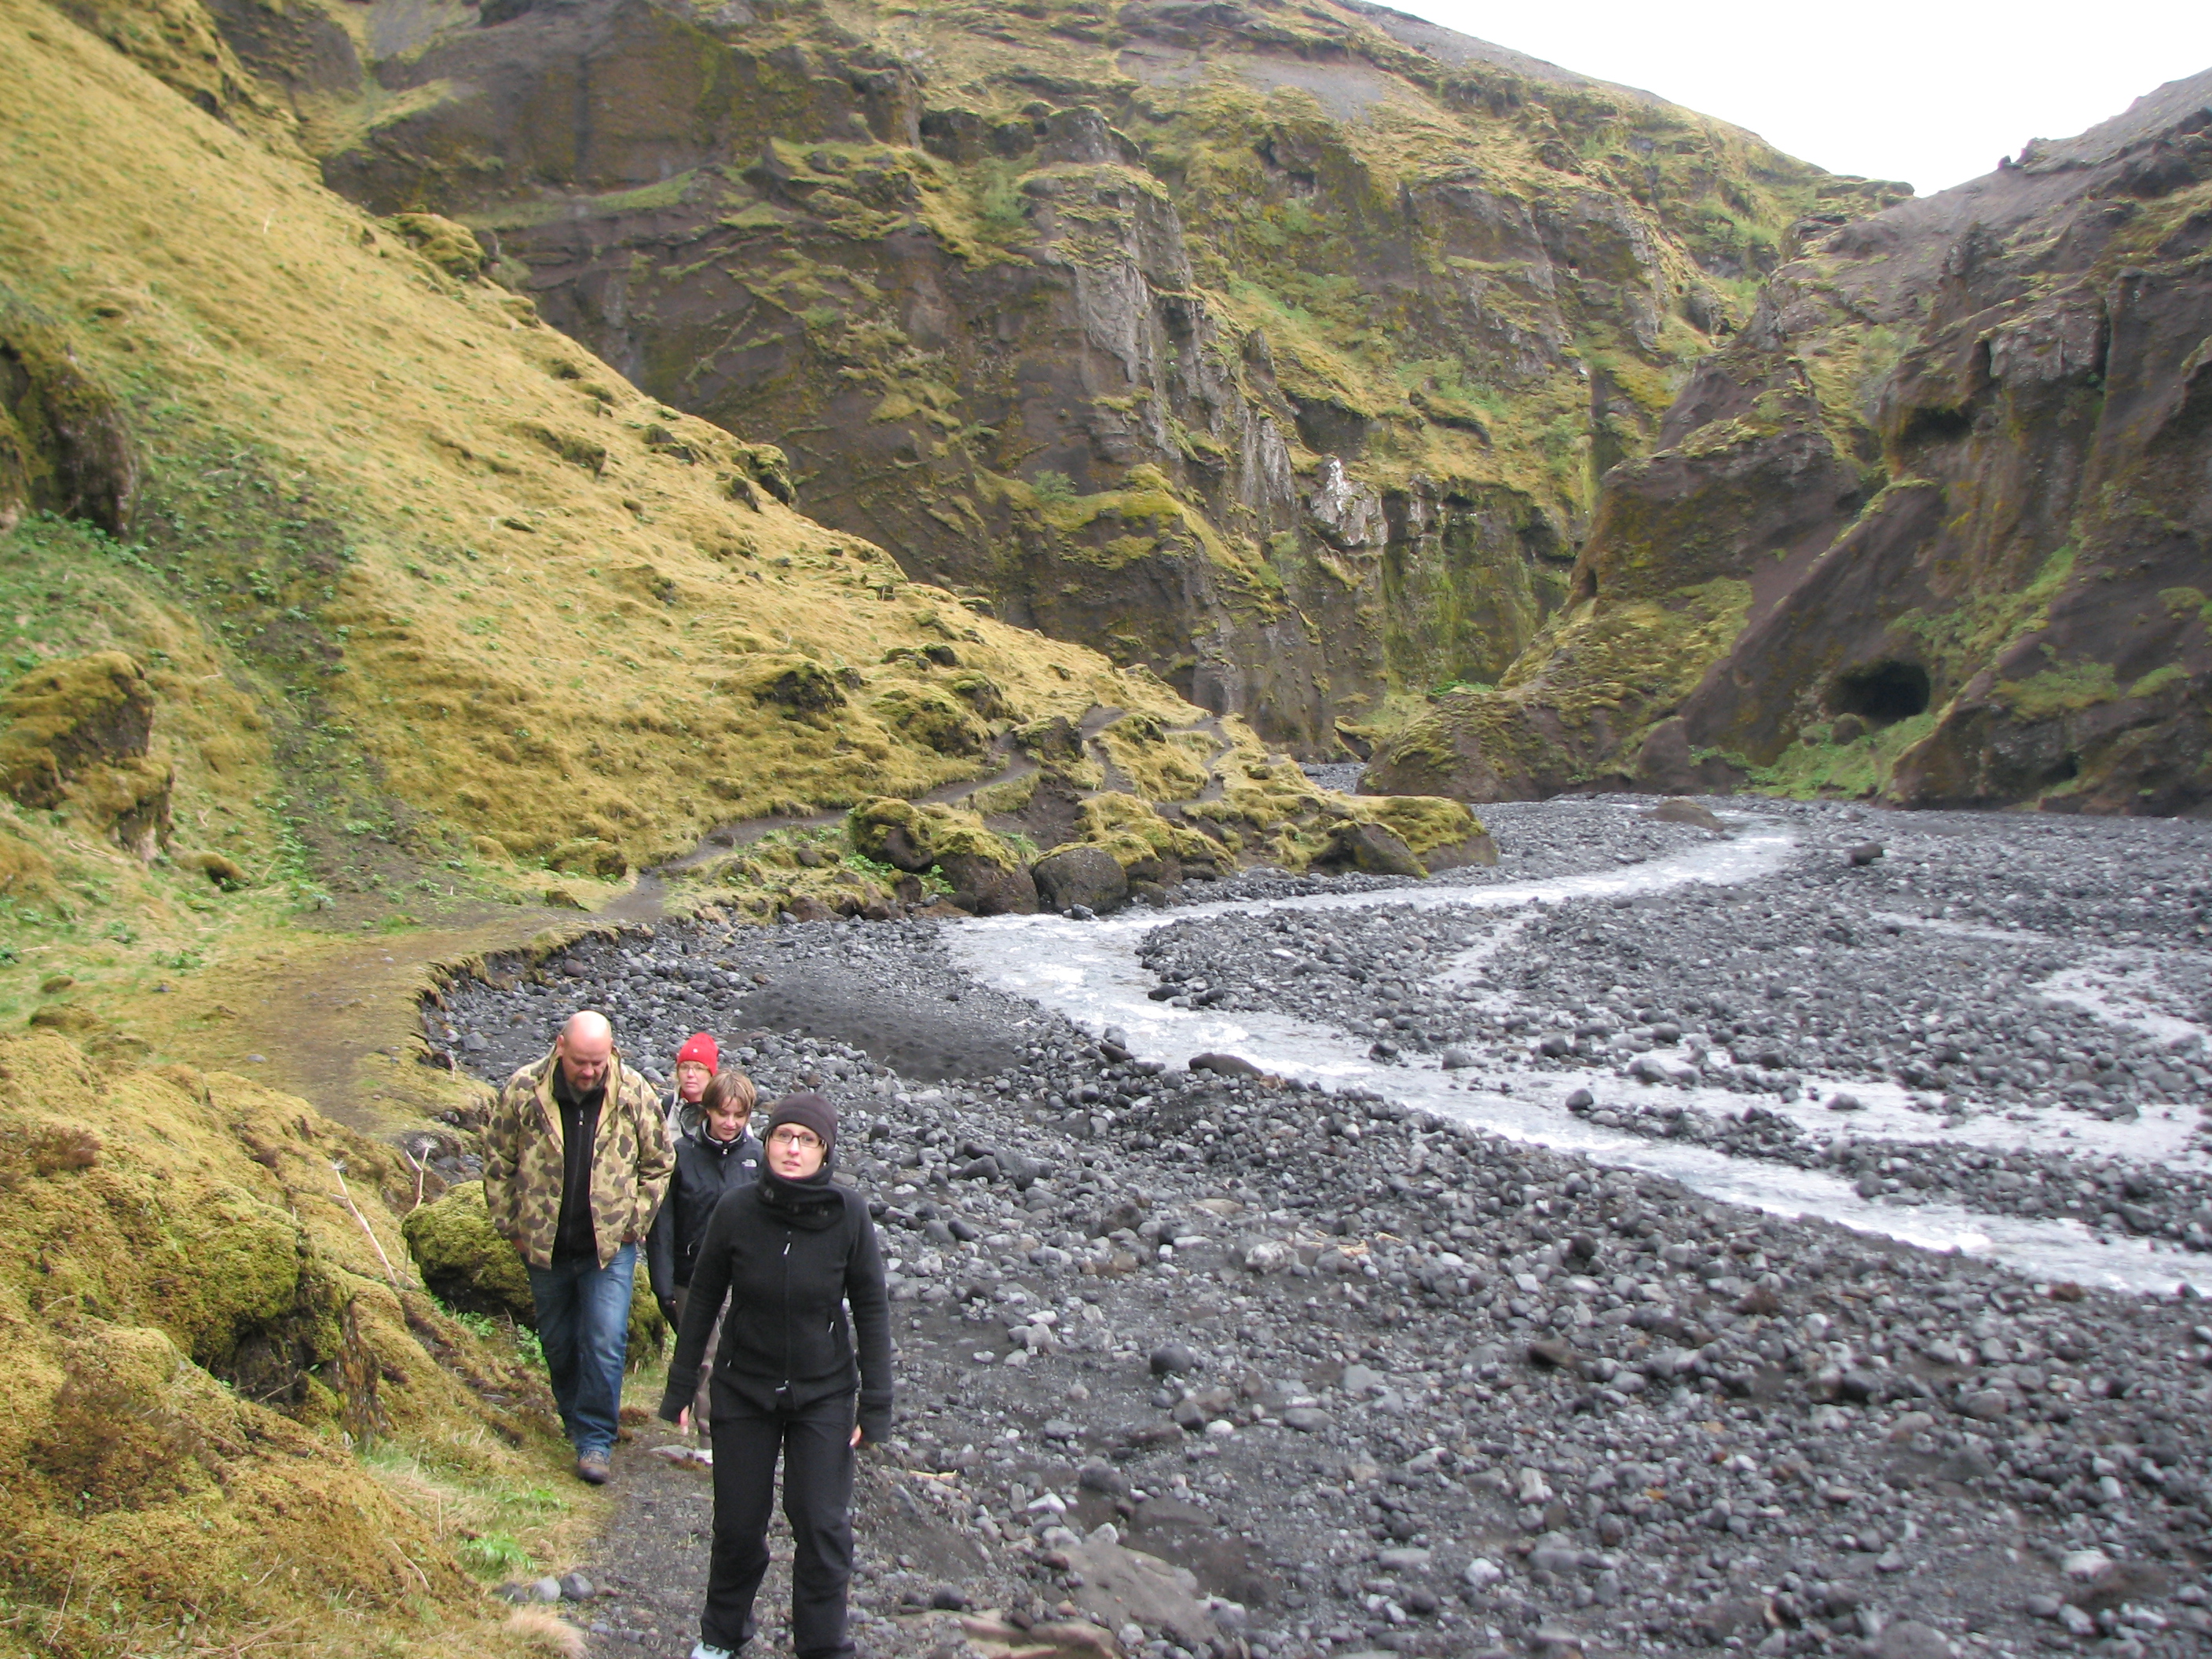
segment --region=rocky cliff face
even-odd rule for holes
[[[1608,473],[1566,607],[1492,692],[1443,697],[1382,755],[1372,783],[1499,799],[1587,787],[1760,787],[1875,796],[1911,805],[2037,804],[2056,811],[2200,811],[2212,798],[2212,73],[2171,84],[2078,139],[2036,145],[1985,179],[1832,231],[1772,276],[1742,334],[1700,366],[1661,423],[1657,449]]]
[[[1153,667],[1190,698],[1317,752],[1339,718],[1373,715],[1393,693],[1495,680],[1557,608],[1588,526],[1596,473],[1650,447],[1660,415],[1693,364],[1745,314],[1753,283],[1805,234],[1861,216],[1903,192],[1822,175],[1722,125],[1377,8],[1350,3],[827,5],[750,0],[553,0],[441,9],[375,0],[335,15],[225,0],[222,33],[273,103],[290,102],[331,184],[380,213],[431,210],[471,223],[548,318],[665,401],[790,450],[808,512],[890,549],[908,574],[985,598],[1007,617]]]

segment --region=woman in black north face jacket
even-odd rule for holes
[[[669,1326],[680,1329],[694,1266],[714,1211],[729,1191],[755,1185],[766,1153],[747,1127],[756,1100],[755,1086],[744,1073],[726,1070],[712,1076],[696,1106],[696,1119],[675,1141],[675,1169],[666,1196],[649,1232],[646,1251],[653,1292]],[[712,1415],[708,1382],[711,1366],[703,1364],[691,1403],[692,1427],[705,1441]],[[719,1326],[711,1328],[705,1352],[710,1355],[719,1336]]]
[[[853,1557],[850,1512],[854,1448],[889,1434],[892,1400],[888,1300],[881,1252],[863,1198],[830,1181],[836,1130],[836,1109],[821,1095],[795,1094],[772,1109],[759,1182],[728,1192],[713,1214],[699,1249],[660,1416],[685,1425],[714,1312],[729,1297],[710,1384],[715,1510],[709,1578],[695,1659],[725,1659],[754,1634],[753,1603],[769,1559],[767,1539],[779,1452],[784,1463],[785,1510],[795,1539],[792,1627],[796,1659],[852,1659],[845,1602]]]

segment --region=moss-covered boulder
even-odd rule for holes
[[[1083,802],[1077,823],[1079,838],[1111,854],[1131,880],[1158,882],[1177,880],[1188,873],[1217,874],[1229,860],[1224,845],[1188,825],[1166,818],[1151,803],[1126,793],[1107,791]]]
[[[149,860],[167,841],[171,823],[172,769],[150,753],[155,696],[141,665],[123,652],[101,651],[45,663],[0,691],[0,789],[25,806],[70,809],[87,827]]]
[[[473,279],[483,272],[489,257],[472,230],[465,226],[433,212],[404,212],[394,216],[390,223],[417,252],[447,276],[461,280]]]
[[[938,866],[951,887],[953,903],[975,915],[1034,914],[1039,907],[1037,890],[1029,867],[1018,861],[1010,866],[973,853],[951,853],[940,859]]]
[[[544,856],[547,866],[565,873],[586,875],[617,881],[628,873],[629,864],[621,848],[595,836],[572,838],[557,845]]]
[[[73,781],[94,766],[144,757],[149,753],[155,710],[155,694],[142,667],[124,653],[106,651],[45,663],[0,690],[0,788],[25,805],[50,808],[60,805]]]
[[[437,1200],[410,1213],[402,1224],[403,1235],[426,1285],[440,1300],[456,1310],[494,1317],[507,1317],[534,1328],[535,1310],[526,1271],[515,1249],[495,1232],[489,1219],[481,1181],[454,1185]]]
[[[890,798],[879,798],[854,807],[848,815],[848,830],[854,848],[865,856],[913,873],[926,873],[948,858],[973,859],[1006,870],[1018,866],[1023,860],[1012,845],[987,828],[977,813],[933,803],[921,804]]]
[[[873,710],[887,726],[942,755],[979,756],[989,744],[990,732],[975,710],[947,692],[927,686],[894,685],[874,699]]]
[[[535,1328],[535,1308],[526,1267],[514,1248],[492,1230],[480,1181],[457,1184],[435,1201],[408,1214],[400,1229],[427,1288],[449,1308]],[[659,1351],[668,1328],[652,1297],[641,1249],[632,1300],[628,1339],[631,1363]]]
[[[763,656],[746,665],[732,678],[732,687],[748,694],[757,704],[778,706],[794,714],[817,714],[844,707],[848,698],[837,676],[820,664],[805,657],[780,653]]]
[[[1362,820],[1386,828],[1402,841],[1431,873],[1473,865],[1491,866],[1498,862],[1497,847],[1481,822],[1462,802],[1437,796],[1386,796],[1355,799],[1352,808]]]
[[[12,526],[27,510],[88,520],[113,536],[128,534],[140,482],[140,469],[121,409],[113,397],[88,373],[70,338],[48,316],[0,289],[0,530]]]
[[[1037,908],[1036,890],[1024,860],[1012,845],[986,827],[978,813],[933,803],[920,804],[884,797],[851,809],[847,829],[854,848],[866,857],[917,875],[936,871],[952,888],[954,902],[976,915],[1029,914]]]

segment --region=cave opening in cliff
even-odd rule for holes
[[[1926,711],[1930,701],[1930,684],[1926,670],[1917,665],[1895,661],[1886,661],[1848,672],[1837,680],[1829,701],[1836,713],[1858,715],[1876,726],[1890,725]]]

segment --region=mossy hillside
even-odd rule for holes
[[[645,97],[636,120],[580,144],[553,129],[487,133],[455,92],[435,90],[443,43],[429,42],[397,79],[422,78],[389,125],[353,125],[324,149],[336,178],[376,205],[440,206],[497,235],[509,257],[616,283],[627,297],[618,316],[562,277],[544,292],[561,326],[627,362],[663,398],[787,440],[821,513],[892,548],[909,573],[942,578],[1195,688],[1206,675],[1185,641],[1226,637],[1238,694],[1301,742],[1324,744],[1329,720],[1253,667],[1282,606],[1307,616],[1295,649],[1341,709],[1367,709],[1391,691],[1496,674],[1560,596],[1542,561],[1571,557],[1601,468],[1642,448],[1686,368],[1741,311],[1742,283],[1780,258],[1798,220],[1839,222],[1895,195],[1788,161],[1747,135],[1626,90],[1451,65],[1402,46],[1370,16],[1334,7],[1208,24],[1208,60],[1184,62],[1183,26],[1136,17],[1109,28],[1079,8],[848,7],[833,35],[805,9],[757,19],[740,35],[665,10],[610,38],[596,70]],[[1345,565],[1299,517],[1321,453],[1450,523],[1368,605],[1334,614]],[[1107,516],[1149,468],[1187,512]],[[525,90],[539,72],[526,27],[498,70]],[[1105,605],[1065,602],[1103,567],[1126,574]],[[1275,428],[1286,471],[1255,470],[1255,420]]]
[[[223,1073],[95,1067],[59,1035],[0,1037],[0,1229],[11,1411],[0,1428],[0,1466],[10,1495],[0,1599],[45,1632],[42,1650],[76,1656],[252,1641],[281,1626],[304,1652],[424,1654],[509,1651],[462,1562],[464,1521],[442,1517],[435,1497],[467,1486],[479,1499],[550,1486],[554,1468],[537,1415],[548,1403],[536,1378],[447,1315],[421,1290],[400,1238],[399,1215],[414,1200],[416,1176],[398,1152],[346,1131],[304,1104]],[[556,1499],[516,1526],[532,1547],[557,1550],[573,1507]],[[393,1451],[442,1470],[419,1506],[384,1477]]]
[[[280,927],[296,906],[349,925],[404,926],[481,899],[601,901],[621,872],[684,847],[712,823],[973,776],[989,763],[877,718],[870,694],[913,679],[885,651],[957,647],[963,669],[988,679],[1006,719],[1079,718],[1094,702],[1190,718],[1164,688],[1119,677],[1097,658],[980,617],[852,538],[826,532],[783,507],[775,456],[640,398],[502,290],[454,276],[261,147],[212,120],[66,20],[21,3],[0,11],[14,179],[0,217],[15,318],[32,316],[123,413],[136,477],[121,534],[21,515],[0,545],[9,674],[72,653],[120,649],[145,668],[155,690],[154,744],[177,769],[168,861],[146,866],[75,825],[15,806],[0,840],[18,923],[0,987],[21,1013],[36,981],[114,953],[104,915],[169,956],[111,984],[114,1006],[215,957],[229,930]],[[248,878],[231,893],[181,860],[217,854]],[[118,214],[116,202],[175,205]]]

